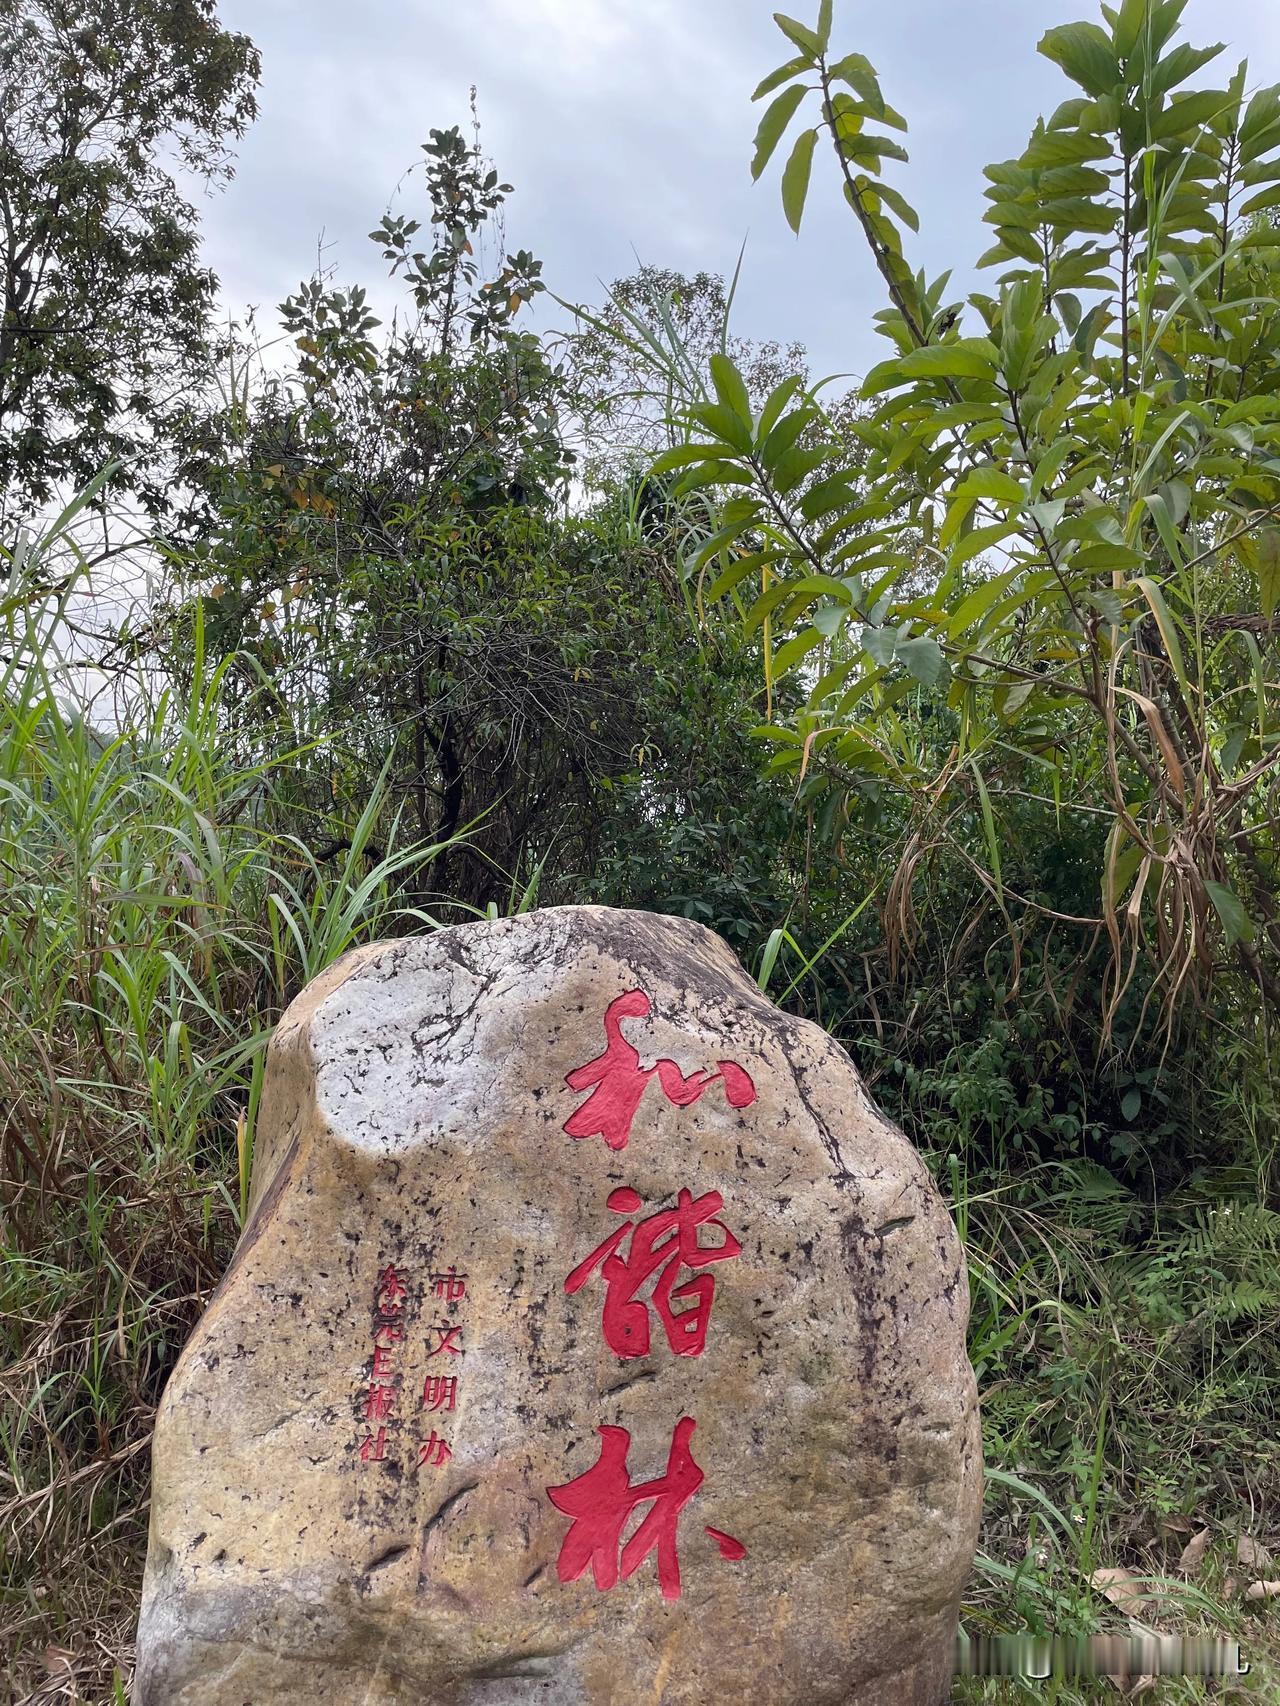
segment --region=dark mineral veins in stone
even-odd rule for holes
[[[249,1219],[232,1263],[169,1382],[158,1416],[135,1699],[143,1706],[515,1706],[707,1706],[713,1702],[934,1706],[947,1697],[959,1598],[975,1548],[982,1475],[974,1378],[965,1355],[967,1284],[958,1237],[918,1155],[872,1103],[848,1057],[825,1033],[774,1008],[714,934],[683,920],[586,907],[554,909],[357,950],[313,983],[287,1012],[273,1041],[258,1128]]]

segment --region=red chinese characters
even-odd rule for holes
[[[367,1424],[383,1423],[391,1414],[398,1391],[395,1375],[396,1348],[403,1339],[403,1311],[408,1292],[405,1276],[391,1262],[378,1274],[375,1289],[373,1350],[369,1383],[364,1395],[361,1416]],[[375,1434],[370,1427],[359,1447],[360,1460],[364,1463],[385,1461],[387,1428],[379,1425]]]
[[[637,1293],[657,1273],[651,1300],[674,1355],[699,1357],[704,1350],[715,1289],[714,1275],[695,1271],[741,1255],[742,1245],[716,1216],[723,1207],[723,1196],[714,1190],[696,1198],[686,1189],[680,1189],[675,1209],[661,1210],[638,1222],[628,1220],[571,1272],[564,1282],[564,1292],[572,1295],[584,1287],[598,1268],[606,1288],[602,1319],[604,1338],[618,1358],[629,1359],[647,1355],[651,1346],[649,1308]],[[608,1207],[618,1214],[632,1214],[642,1207],[642,1199],[633,1189],[618,1188],[608,1196]],[[718,1244],[703,1246],[698,1235],[703,1226],[717,1228],[723,1236]],[[694,1276],[676,1284],[681,1271],[688,1268]]]
[[[696,1426],[692,1418],[682,1417],[675,1426],[665,1475],[633,1486],[627,1463],[631,1440],[627,1428],[600,1426],[601,1449],[597,1464],[571,1482],[546,1489],[553,1505],[572,1520],[558,1556],[557,1573],[562,1583],[576,1581],[590,1565],[596,1587],[604,1592],[630,1577],[651,1553],[655,1554],[661,1594],[670,1601],[679,1598],[682,1592],[677,1540],[679,1516],[702,1484],[705,1475],[693,1458],[688,1444]],[[732,1537],[708,1528],[726,1558],[745,1557],[745,1548]],[[652,1506],[624,1544],[621,1535],[633,1511],[648,1501]]]
[[[368,1382],[359,1399],[359,1414],[367,1429],[357,1448],[360,1461],[366,1464],[394,1461],[397,1440],[396,1411],[402,1393],[398,1362],[406,1337],[406,1306],[409,1295],[409,1275],[390,1262],[378,1273],[375,1288],[373,1350]],[[458,1374],[429,1374],[425,1379],[418,1408],[427,1415],[456,1411],[459,1387]],[[463,1357],[463,1324],[442,1318],[427,1326],[425,1333],[425,1359]],[[452,1265],[426,1277],[432,1292],[450,1312],[467,1296],[467,1276]],[[432,1429],[428,1438],[418,1441],[417,1466],[439,1468],[452,1458],[451,1444]]]
[[[603,1285],[602,1334],[610,1350],[624,1361],[649,1354],[652,1338],[650,1310],[657,1315],[670,1351],[680,1359],[704,1354],[716,1290],[715,1264],[740,1258],[744,1246],[719,1216],[725,1204],[720,1191],[679,1188],[675,1205],[641,1216],[644,1201],[636,1190],[618,1186],[607,1196],[608,1209],[627,1219],[574,1267],[563,1282],[566,1295],[578,1294],[597,1274]],[[552,1505],[570,1520],[558,1555],[557,1572],[561,1583],[577,1582],[590,1568],[596,1589],[606,1591],[631,1577],[652,1553],[662,1594],[670,1601],[682,1596],[678,1534],[681,1513],[703,1484],[704,1474],[689,1448],[696,1421],[686,1414],[674,1425],[665,1474],[633,1485],[628,1462],[632,1436],[625,1426],[599,1425],[600,1450],[596,1463],[572,1481],[545,1489]],[[640,1052],[621,1031],[624,1020],[648,1018],[653,1006],[645,991],[635,988],[613,999],[604,1013],[605,1050],[565,1076],[569,1089],[589,1092],[563,1126],[575,1140],[599,1135],[613,1152],[626,1148],[649,1082],[655,1077],[669,1104],[690,1107],[718,1082],[730,1107],[743,1110],[756,1102],[755,1084],[743,1066],[726,1059],[686,1075],[673,1059],[662,1057],[643,1067]],[[742,1542],[721,1529],[705,1527],[725,1560],[740,1561],[748,1554]]]
[[[620,995],[611,1002],[604,1016],[605,1052],[566,1075],[566,1085],[573,1090],[589,1089],[591,1093],[566,1122],[563,1129],[572,1138],[582,1139],[597,1135],[615,1152],[627,1146],[633,1122],[650,1079],[655,1076],[670,1103],[681,1108],[695,1103],[712,1084],[722,1082],[726,1099],[733,1108],[743,1109],[755,1101],[756,1091],[749,1074],[737,1063],[721,1059],[714,1070],[700,1069],[686,1076],[674,1061],[660,1057],[652,1067],[641,1068],[639,1052],[621,1033],[623,1019],[648,1017],[652,1009],[649,997],[639,988]]]

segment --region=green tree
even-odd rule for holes
[[[504,252],[491,241],[511,188],[457,129],[432,132],[421,158],[422,214],[388,214],[371,235],[409,295],[406,315],[380,327],[361,288],[314,277],[282,306],[297,356],[206,425],[202,457],[189,468],[209,507],[206,535],[184,561],[173,612],[180,670],[194,601],[202,595],[211,646],[234,656],[226,702],[245,746],[265,753],[319,744],[292,772],[308,845],[333,851],[351,811],[387,764],[387,821],[379,831],[403,841],[440,842],[475,824],[471,843],[446,848],[421,877],[413,900],[488,905],[538,870],[544,897],[571,873],[591,873],[630,820],[684,778],[703,735],[691,708],[702,701],[727,716],[716,654],[698,651],[662,529],[642,525],[615,501],[570,518],[562,502],[573,461],[562,432],[572,388],[540,340],[517,323],[521,308],[543,289],[540,264],[528,251]]]
[[[99,0],[90,8],[53,0],[8,0],[0,10],[0,284],[0,500],[44,501],[64,482],[84,483],[110,458],[125,463],[121,477],[153,511],[165,502],[157,469],[184,401],[209,372],[209,322],[216,281],[199,259],[197,212],[179,188],[184,177],[206,182],[229,175],[229,146],[252,122],[259,60],[251,41],[218,25],[215,0]]]
[[[818,405],[796,376],[756,410],[732,361],[712,360],[716,399],[687,409],[688,440],[657,464],[724,498],[696,561],[718,596],[757,586],[749,620],[768,627],[772,674],[796,671],[807,692],[802,710],[771,728],[775,760],[829,827],[869,819],[892,793],[911,801],[894,892],[897,919],[909,917],[914,876],[944,844],[971,864],[1014,938],[1034,916],[1111,941],[1106,1011],[1114,1013],[1145,957],[1166,1013],[1234,962],[1271,1001],[1280,996],[1280,920],[1274,828],[1280,776],[1280,675],[1274,637],[1280,586],[1279,234],[1269,214],[1280,201],[1280,90],[1248,91],[1245,63],[1219,86],[1188,85],[1221,51],[1176,40],[1185,0],[1126,0],[1094,22],[1050,29],[1040,47],[1077,85],[1016,158],[987,168],[996,288],[959,303],[905,260],[915,214],[884,171],[906,153],[889,132],[906,130],[864,55],[830,51],[831,4],[825,0],[815,27],[776,15],[795,53],[755,91],[772,97],[759,127],[752,171],[759,177],[791,124],[800,125],[781,176],[784,213],[798,230],[820,139],[887,290],[878,322],[892,353],[864,377],[859,462],[833,437],[814,443]],[[1094,905],[1059,910],[1010,886],[1011,847],[1000,831],[1015,798],[1079,813],[1098,827]]]
[[[807,371],[803,344],[744,338],[729,331],[731,299],[721,275],[704,271],[691,275],[645,263],[633,274],[613,282],[605,306],[593,311],[579,310],[579,328],[569,343],[569,371],[587,452],[583,471],[590,484],[603,488],[641,467],[673,442],[673,409],[684,387],[700,384],[712,354],[727,351],[744,377],[752,403],[761,403],[786,376]]]

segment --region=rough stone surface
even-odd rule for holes
[[[638,913],[567,907],[357,950],[310,986],[288,1011],[272,1044],[254,1162],[251,1215],[231,1266],[167,1386],[158,1420],[135,1698],[140,1706],[422,1706],[699,1706],[724,1701],[930,1706],[947,1699],[958,1600],[974,1548],[982,1481],[974,1380],[963,1349],[968,1300],[961,1250],[943,1205],[911,1145],[873,1106],[847,1056],[820,1030],[774,1009],[719,939],[692,923]],[[646,1218],[682,1204],[687,1222],[671,1266]],[[616,1232],[620,1247],[569,1292],[565,1280]],[[663,1266],[631,1297],[650,1246]]]

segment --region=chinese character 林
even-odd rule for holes
[[[591,1566],[596,1587],[605,1592],[633,1574],[652,1551],[656,1556],[658,1578],[663,1596],[669,1600],[681,1597],[681,1582],[676,1532],[682,1510],[704,1482],[703,1472],[693,1459],[688,1445],[696,1423],[686,1416],[675,1426],[665,1476],[632,1486],[627,1461],[631,1440],[627,1429],[608,1425],[598,1428],[602,1444],[598,1463],[570,1483],[546,1489],[550,1501],[572,1520],[558,1556],[557,1573],[561,1582],[574,1582]],[[747,1549],[732,1536],[707,1528],[725,1558],[741,1559]],[[624,1545],[621,1535],[633,1510],[648,1500],[653,1505]]]

